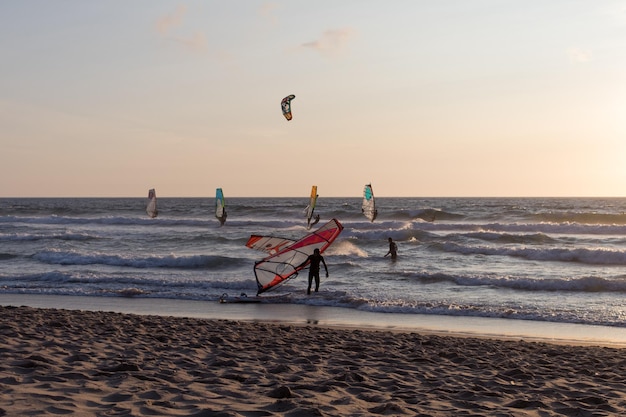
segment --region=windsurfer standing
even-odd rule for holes
[[[394,243],[391,237],[388,238],[389,245],[389,249],[388,253],[383,256],[385,257],[391,254],[391,259],[396,259],[397,257],[397,246],[395,242]]]
[[[323,263],[326,273],[326,277],[329,278],[328,270],[327,266],[323,257],[320,252],[320,250],[316,248],[313,254],[308,256],[306,260],[301,264],[297,268],[301,267],[310,261],[309,273],[308,280],[308,285],[307,294],[311,293],[312,280],[315,278],[315,292],[318,292],[320,283],[320,262]]]
[[[220,222],[220,226],[223,226],[225,224],[227,217],[227,213],[224,209],[222,216],[218,218],[219,222]]]

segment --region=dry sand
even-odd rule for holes
[[[443,416],[626,416],[626,349],[569,345],[365,330],[349,330],[280,324],[242,322],[21,307],[0,307],[0,416],[76,415],[81,416],[364,416],[376,415]]]

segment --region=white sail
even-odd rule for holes
[[[146,206],[146,211],[149,217],[153,218],[157,217],[158,213],[157,206],[157,201],[155,189],[150,189],[149,191],[147,207]]]

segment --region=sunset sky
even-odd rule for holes
[[[151,187],[162,197],[211,197],[219,186],[227,196],[306,196],[316,183],[321,197],[360,196],[364,184],[371,182],[377,196],[626,196],[626,0],[405,0],[184,1],[140,0],[132,1],[24,0],[0,2],[0,197],[145,197]],[[286,121],[280,110],[280,99],[294,93],[293,121]]]

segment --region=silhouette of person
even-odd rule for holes
[[[227,213],[224,209],[222,217],[218,218],[219,222],[220,222],[220,226],[223,226],[227,218]]]
[[[311,294],[311,288],[313,279],[315,279],[315,292],[318,292],[320,283],[320,262],[323,264],[326,272],[326,277],[330,276],[329,275],[327,266],[323,257],[321,254],[319,249],[315,249],[313,254],[308,256],[306,260],[301,264],[297,267],[300,268],[308,262],[310,262],[309,270],[308,283],[307,294]]]
[[[389,251],[383,256],[388,257],[386,256],[391,255],[391,259],[396,259],[397,257],[397,246],[395,242],[394,243],[391,237],[388,238],[389,246]]]

